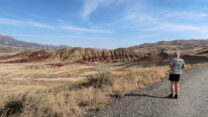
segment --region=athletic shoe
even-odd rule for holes
[[[167,96],[167,98],[173,98],[173,94],[169,94],[171,95]]]
[[[178,95],[175,95],[174,98],[177,99],[178,99]]]

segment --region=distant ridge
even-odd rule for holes
[[[5,36],[0,34],[0,44],[3,45],[9,46],[12,47],[10,46],[19,47],[33,48],[40,49],[51,50],[65,48],[73,48],[70,46],[61,45],[59,46],[47,45],[39,44],[28,42],[21,41],[17,40],[14,38],[9,36]]]
[[[135,52],[156,53],[160,53],[161,51],[165,52],[164,51],[168,52],[171,51],[176,51],[176,50],[186,53],[192,51],[193,51],[193,54],[197,52],[198,51],[200,51],[200,49],[208,49],[208,40],[204,40],[200,39],[199,40],[195,39],[190,39],[192,40],[181,40],[165,41],[161,41],[154,43],[145,43],[140,45],[134,46],[127,48]]]

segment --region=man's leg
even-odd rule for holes
[[[175,89],[175,82],[172,82],[171,80],[171,93],[173,96]]]
[[[175,88],[176,86],[175,90],[176,88],[175,92],[176,90],[176,95],[180,94],[179,93],[179,82],[175,82]]]

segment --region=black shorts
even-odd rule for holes
[[[180,78],[180,74],[170,74],[169,76],[169,80],[173,82],[179,82]]]

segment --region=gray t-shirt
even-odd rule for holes
[[[170,62],[170,63],[172,66],[171,70],[170,71],[171,74],[182,74],[182,68],[185,64],[184,60],[180,58],[172,58]]]

